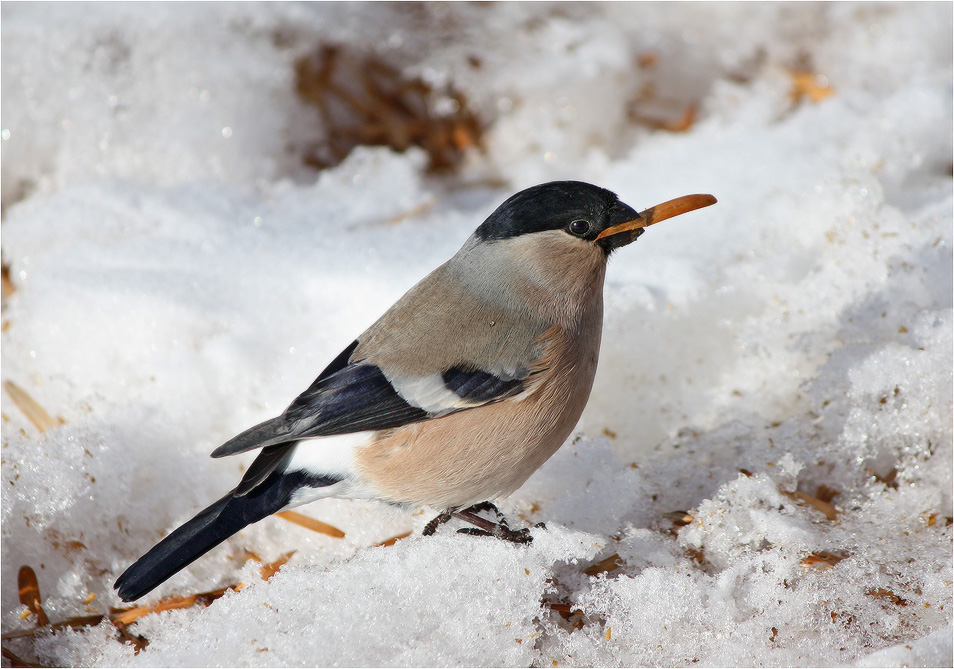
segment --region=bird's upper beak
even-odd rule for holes
[[[624,246],[634,241],[642,233],[644,228],[669,218],[701,208],[709,206],[717,202],[716,198],[707,194],[694,194],[677,198],[637,213],[631,207],[619,202],[609,221],[610,226],[605,229],[596,237],[595,241],[604,240],[603,244],[608,251]]]

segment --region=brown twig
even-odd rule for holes
[[[797,490],[793,492],[781,491],[786,496],[800,504],[807,505],[822,513],[830,521],[836,521],[838,513],[834,506],[829,503],[800,491]]]
[[[12,381],[8,380],[3,383],[3,387],[13,402],[20,410],[41,433],[62,423],[62,420],[57,420],[52,417],[23,389]]]
[[[18,576],[18,591],[20,603],[28,608],[30,612],[37,616],[37,625],[42,627],[49,625],[49,620],[42,608],[40,591],[38,581],[35,572],[31,567],[24,565],[19,569]]]
[[[6,647],[2,647],[2,656],[9,661],[11,667],[42,667],[46,665],[30,662],[21,658]]]
[[[583,573],[590,576],[595,576],[601,573],[607,573],[612,572],[624,566],[626,562],[616,553],[615,553],[593,564],[583,570]]]
[[[409,531],[404,533],[394,536],[378,543],[374,544],[375,547],[384,547],[393,546],[396,542],[409,536],[413,533]]]
[[[334,526],[293,511],[284,511],[273,514],[287,521],[309,529],[313,531],[337,538],[343,538],[346,534]]]

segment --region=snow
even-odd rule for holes
[[[529,547],[455,534],[453,524],[433,537],[419,536],[434,510],[402,511],[368,501],[324,500],[298,510],[346,531],[339,540],[272,518],[250,527],[147,596],[146,601],[244,583],[211,604],[147,615],[128,629],[150,641],[138,654],[109,623],[3,641],[17,655],[53,666],[475,665],[952,666],[952,7],[946,3],[360,5],[356,4],[4,4],[2,12],[2,249],[15,289],[2,308],[2,377],[24,390],[60,424],[42,433],[3,391],[2,622],[4,635],[36,626],[15,594],[21,564],[37,571],[44,609],[53,622],[121,605],[110,585],[128,564],[168,532],[233,486],[253,455],[214,460],[207,453],[237,432],[280,411],[334,356],[418,279],[449,257],[492,209],[515,190],[543,181],[572,177],[606,186],[638,210],[687,193],[713,193],[720,203],[653,228],[613,258],[608,272],[603,346],[596,385],[576,435],[501,507],[516,524],[545,522]],[[429,176],[424,151],[358,147],[338,166],[318,172],[303,164],[302,147],[323,137],[318,117],[294,92],[294,60],[323,42],[372,52],[409,74],[462,90],[488,124],[484,153],[473,152],[455,175]],[[678,119],[690,103],[699,109],[688,132],[665,132],[630,118]],[[812,72],[821,100],[792,98],[793,70]],[[297,550],[277,575],[264,582],[247,550],[270,562]],[[834,519],[805,501],[829,491]],[[616,554],[618,569],[589,568]],[[375,544],[412,530],[390,547]]]

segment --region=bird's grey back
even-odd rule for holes
[[[468,261],[468,244],[453,259],[443,264],[418,283],[360,337],[352,360],[364,360],[405,376],[425,376],[436,370],[462,366],[489,372],[504,379],[518,377],[527,371],[527,366],[540,355],[537,340],[552,324],[526,307],[513,292],[502,286],[495,291],[482,290],[482,286],[472,285],[460,277],[460,264]]]

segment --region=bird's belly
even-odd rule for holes
[[[592,359],[566,372],[562,380],[541,385],[526,397],[503,401],[382,432],[377,438],[355,452],[355,467],[360,477],[372,485],[381,498],[394,502],[429,506],[440,509],[465,507],[512,493],[561,446],[576,425],[588,398],[596,365],[595,354]]]

